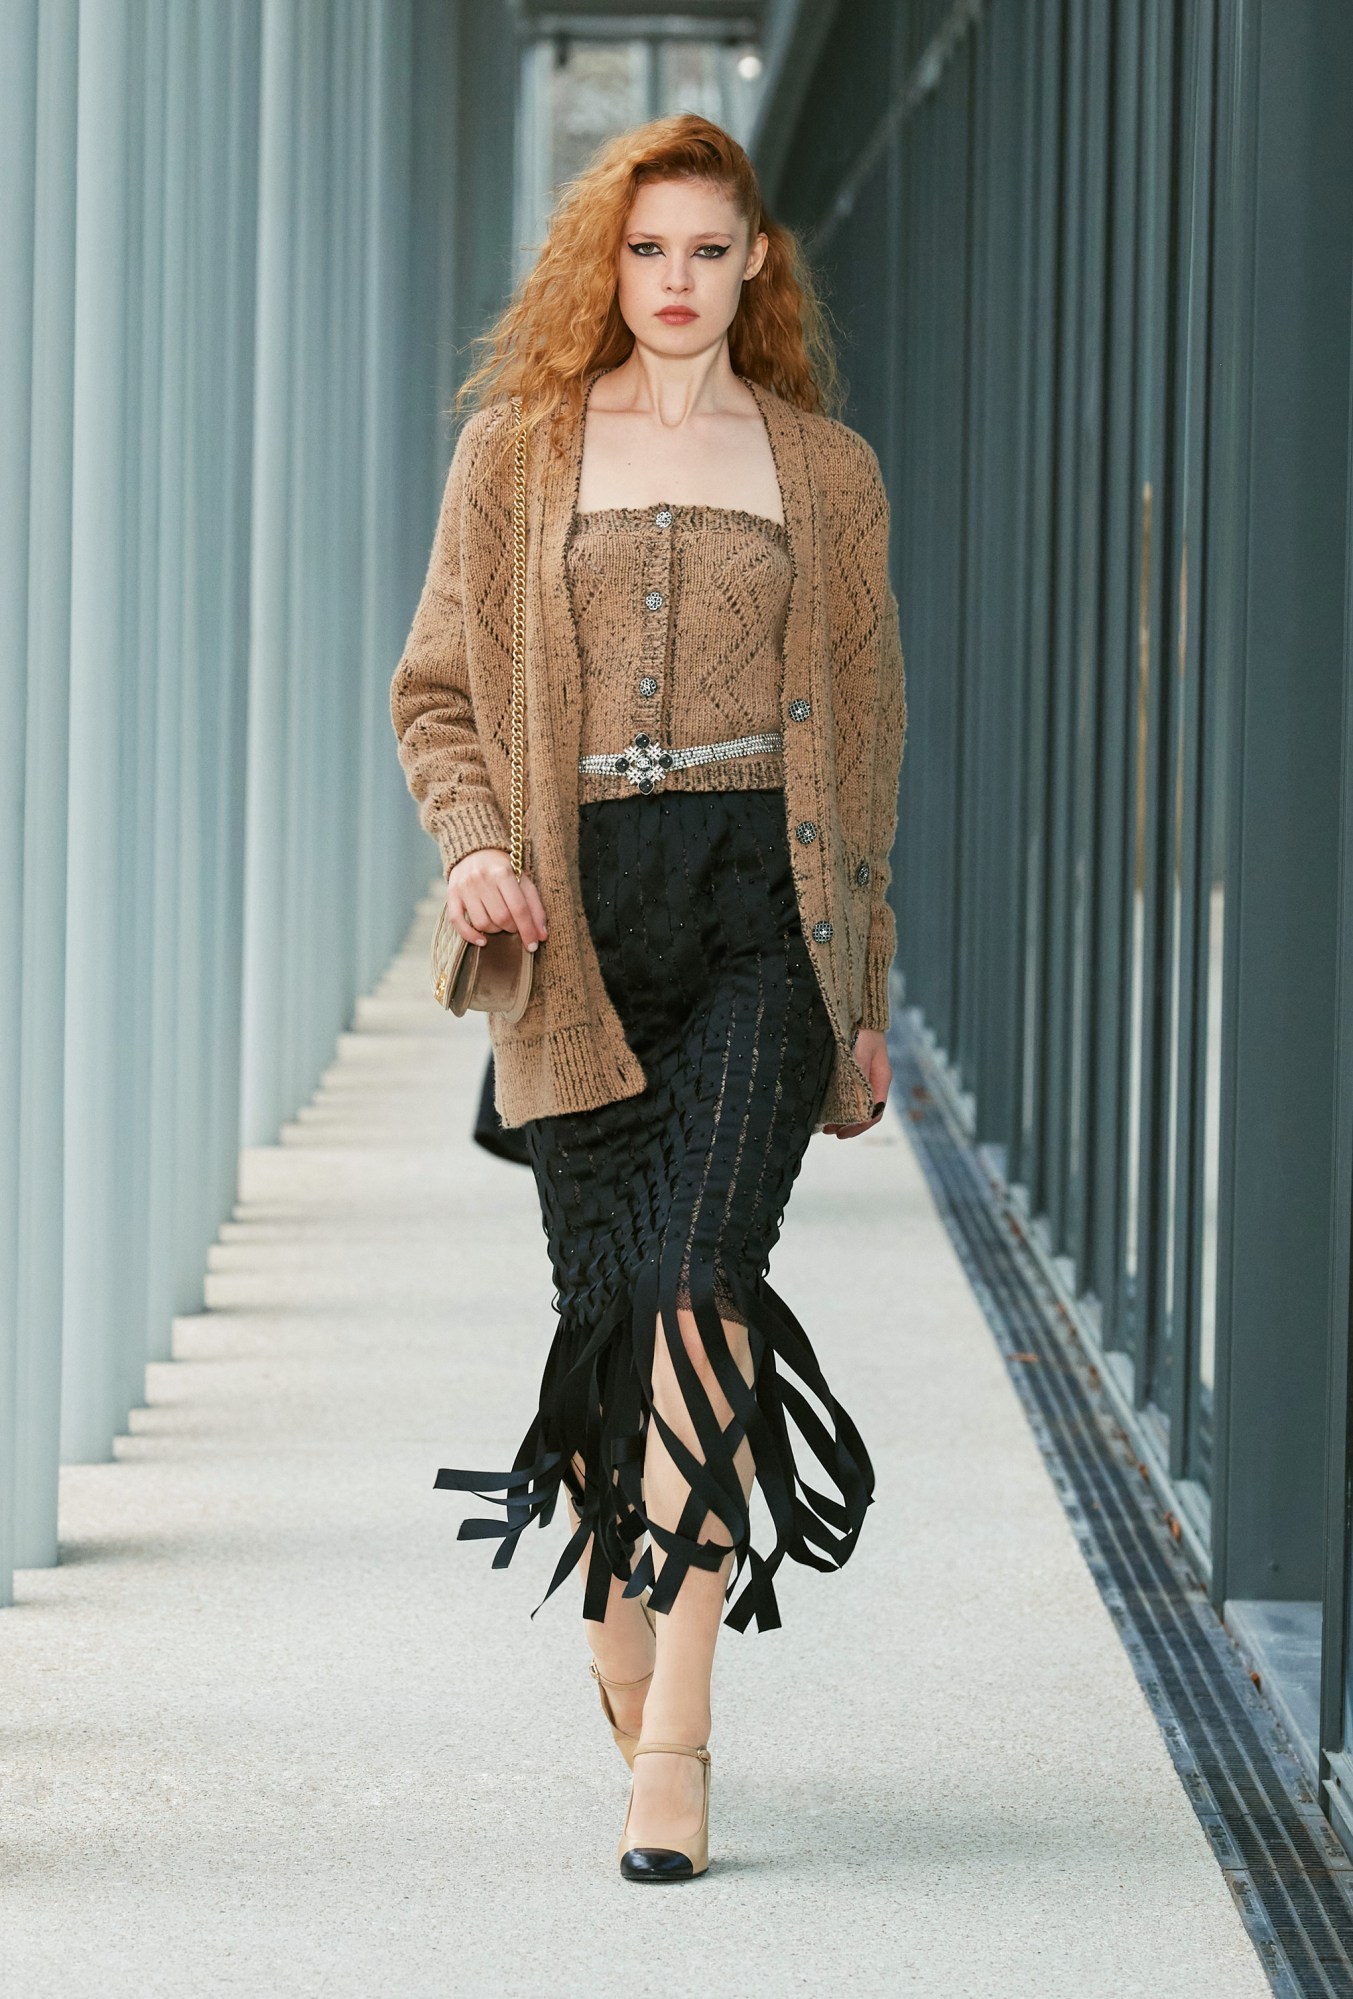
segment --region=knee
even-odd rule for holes
[[[677,1316],[683,1348],[702,1386],[712,1400],[721,1395],[715,1365],[709,1353],[693,1312],[687,1308],[678,1307]],[[746,1325],[734,1320],[721,1319],[726,1345],[735,1365],[746,1380],[750,1378],[750,1350]],[[655,1351],[660,1358],[664,1374],[671,1376],[675,1373],[665,1334],[659,1321]]]

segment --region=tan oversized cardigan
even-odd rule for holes
[[[837,1039],[837,1059],[818,1126],[868,1119],[871,1093],[851,1051],[859,1026],[886,1029],[896,922],[886,900],[906,718],[903,653],[888,566],[889,508],[876,455],[864,437],[835,419],[805,410],[744,377],[763,415],[777,472],[795,572],[784,638],[783,719],[786,825],[804,934]],[[562,452],[537,432],[528,455],[525,655],[527,868],[541,895],[550,935],[538,949],[531,1000],[518,1024],[490,1015],[499,1114],[509,1127],[539,1116],[583,1110],[642,1091],[647,1081],[605,988],[582,905],[578,853],[581,663],[566,578],[565,547],[578,496],[584,421],[565,415]],[[511,450],[499,450],[511,407],[505,398],[473,414],[457,439],[422,593],[391,687],[391,715],[402,765],[423,826],[439,843],[443,874],[477,847],[509,845],[511,649]]]

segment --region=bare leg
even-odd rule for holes
[[[711,1724],[711,1679],[732,1551],[717,1573],[693,1567],[686,1572],[671,1611],[658,1616],[656,1667],[643,1709],[643,1740],[701,1746],[708,1741]],[[659,1846],[695,1831],[700,1821],[704,1773],[692,1757],[655,1755],[636,1758],[628,1837],[630,1844]],[[644,1491],[646,1514],[657,1524],[675,1531],[689,1490],[659,1435],[656,1424],[650,1424],[645,1456]],[[703,1456],[659,1325],[655,1346],[652,1397],[664,1420],[695,1458]],[[692,1311],[677,1309],[684,1344],[717,1419],[725,1426],[733,1415],[704,1350]],[[745,1325],[724,1319],[724,1332],[734,1361],[749,1384],[753,1373]],[[750,1494],[753,1471],[752,1451],[744,1438],[734,1457],[744,1495]],[[698,1538],[730,1544],[725,1522],[708,1512]],[[654,1546],[655,1571],[661,1572],[663,1556]]]
[[[645,1677],[654,1669],[655,1641],[637,1597],[624,1598],[624,1582],[611,1576],[605,1622],[584,1618],[584,1628],[599,1671],[608,1681],[643,1681],[638,1686],[608,1686],[607,1697],[619,1727],[628,1734],[638,1734],[650,1682]],[[578,1571],[585,1583],[593,1541],[590,1535],[583,1547]],[[576,1532],[578,1516],[570,1495],[566,1495],[571,1527]]]

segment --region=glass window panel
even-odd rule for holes
[[[717,45],[706,42],[679,41],[662,44],[660,54],[660,89],[664,114],[682,111],[695,112],[721,124],[725,114],[723,85]]]
[[[758,51],[753,44],[674,39],[659,45],[660,98],[663,114],[692,110],[720,124],[744,145],[749,135],[762,81],[762,62]]]
[[[1226,868],[1230,762],[1230,648],[1216,644],[1215,637],[1204,662],[1202,753],[1203,809],[1200,858],[1199,1033],[1202,1042],[1196,1056],[1201,1082],[1197,1304],[1193,1360],[1195,1386],[1190,1409],[1188,1474],[1211,1489],[1219,1255],[1218,1229],[1222,1071],[1224,953],[1227,900]]]
[[[1166,1050],[1166,1101],[1161,1216],[1164,1267],[1152,1377],[1152,1396],[1164,1409],[1169,1407],[1169,1387],[1175,1343],[1175,1269],[1179,1220],[1180,1150],[1187,1142],[1187,1132],[1181,1121],[1181,1093],[1186,1088],[1183,1008],[1185,815],[1188,778],[1187,707],[1185,685],[1188,639],[1188,544],[1185,532],[1179,563],[1178,590],[1177,677],[1173,695],[1167,924],[1168,928]]]
[[[1126,1203],[1124,1262],[1129,1294],[1135,1294],[1139,1267],[1139,1195],[1142,1139],[1144,1012],[1145,921],[1151,644],[1150,593],[1153,490],[1150,480],[1143,485],[1140,527],[1137,692],[1133,754],[1134,778],[1132,794],[1129,1003],[1129,1056]]]
[[[535,42],[525,52],[522,69],[523,108],[517,195],[521,241],[539,247],[550,211],[561,188],[586,169],[600,147],[615,136],[655,116],[691,110],[722,125],[743,143],[749,133],[762,84],[762,61],[754,45],[702,39],[639,37],[592,39],[562,36]]]
[[[614,135],[645,120],[645,47],[640,41],[569,42],[561,44],[562,59],[552,64],[549,99],[551,188],[556,189],[586,168],[598,148]]]
[[[1217,1273],[1217,1226],[1220,1159],[1221,1075],[1223,1007],[1223,950],[1226,907],[1225,848],[1228,754],[1225,702],[1214,689],[1206,734],[1210,762],[1210,805],[1206,830],[1204,940],[1204,982],[1203,1047],[1204,1083],[1200,1297],[1196,1368],[1209,1420],[1215,1372]]]

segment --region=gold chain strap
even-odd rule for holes
[[[519,880],[523,871],[524,771],[524,621],[526,526],[525,434],[520,396],[512,398],[517,423],[514,462],[513,535],[513,600],[510,849],[514,874]]]

